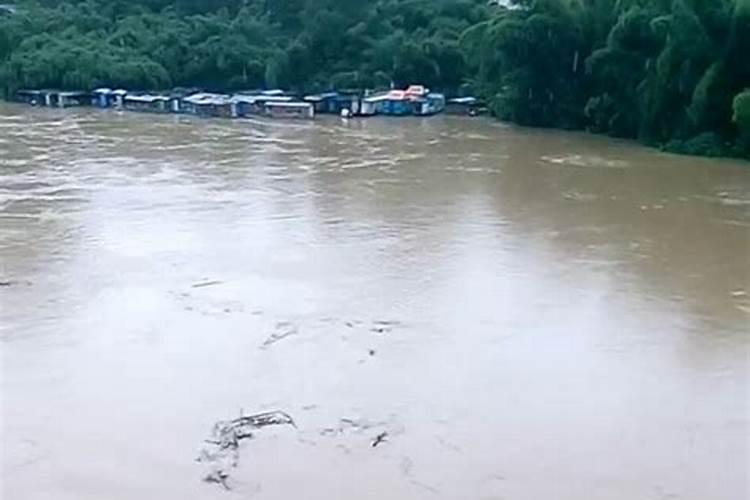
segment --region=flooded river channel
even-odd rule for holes
[[[671,156],[623,142],[581,134],[519,129],[488,120],[447,117],[340,121],[329,117],[309,123],[213,120],[89,110],[50,110],[0,104],[0,324],[2,436],[1,488],[3,500],[201,500],[205,499],[324,500],[745,500],[750,494],[750,170],[748,163]],[[213,468],[209,439],[215,422],[271,409],[285,411],[297,424],[264,427],[240,443],[225,487],[202,480]]]

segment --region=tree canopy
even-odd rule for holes
[[[640,140],[683,153],[750,155],[750,125],[747,120],[750,83],[750,0],[293,0],[20,0],[13,11],[0,11],[0,85],[7,95],[19,88],[90,88],[102,86],[150,89],[197,87],[218,90],[271,87],[310,91],[334,88],[368,88],[419,83],[451,93],[474,92],[487,99],[493,115],[525,125],[582,129]]]
[[[63,87],[123,86],[132,88],[199,87],[226,89],[271,86],[312,89],[339,86],[370,87],[419,81],[435,87],[456,88],[463,82],[466,70],[458,42],[463,30],[487,16],[487,8],[483,0],[156,0],[98,0],[68,1],[39,0],[22,2],[17,13],[0,18],[0,68],[4,89],[11,90],[21,87]]]

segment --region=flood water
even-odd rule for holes
[[[208,120],[87,110],[47,110],[0,104],[0,299],[0,349],[2,353],[2,499],[7,500],[379,499],[524,500],[745,500],[750,490],[750,164],[672,156],[602,137],[514,128],[487,120],[458,118],[341,120],[329,117],[310,123]],[[240,445],[238,462],[225,488],[201,481],[210,465],[196,461],[216,421],[265,410],[286,410],[298,426],[265,427]],[[385,431],[386,441],[373,448],[374,437]]]

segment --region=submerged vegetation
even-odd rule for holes
[[[455,94],[476,93],[485,98],[495,116],[525,125],[581,129],[630,138],[685,154],[750,156],[750,0],[277,0],[21,0],[12,7],[0,10],[0,85],[7,95],[22,87],[92,88],[98,86],[154,89],[178,86],[226,90],[277,86],[308,91],[342,88],[384,87],[420,83]]]

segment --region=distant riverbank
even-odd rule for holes
[[[605,140],[611,140],[613,144],[632,144],[644,147],[649,150],[659,151],[674,154],[681,156],[691,156],[696,158],[707,157],[711,157],[716,159],[735,160],[739,160],[739,165],[746,165],[750,168],[750,163],[745,158],[733,156],[728,154],[717,154],[709,155],[703,154],[699,151],[690,151],[682,150],[676,151],[669,148],[656,146],[642,143],[632,139],[628,139],[613,137],[609,137],[604,134],[580,130],[559,130],[562,134],[569,133],[573,136],[584,136],[588,135]],[[491,123],[510,125],[519,128],[520,130],[527,129],[532,133],[536,131],[541,134],[548,133],[554,133],[557,129],[546,127],[527,127],[509,122],[500,120],[496,117],[488,116],[475,117],[464,114],[464,119],[470,122],[477,120],[487,120]],[[27,104],[0,99],[0,104],[10,107],[29,108]],[[75,108],[67,108],[63,109],[55,107],[43,107],[31,108],[49,110],[55,112],[60,111],[75,112]],[[204,118],[212,117],[210,114],[197,114],[189,113],[181,116],[196,116]],[[262,114],[252,114],[244,116],[245,118],[254,117],[256,118],[265,116]],[[325,116],[331,118],[331,114],[323,114],[321,117]],[[450,119],[460,118],[460,116],[454,115]],[[102,111],[108,110],[93,107]],[[137,115],[145,112],[136,112]],[[152,113],[152,111],[146,111],[145,113]],[[373,118],[364,118],[368,120]]]
[[[0,84],[7,96],[22,88],[90,89],[100,87],[139,89],[189,88],[222,89],[229,93],[252,88],[304,89],[314,93],[333,88],[403,88],[416,81],[447,95],[474,95],[483,98],[494,117],[526,126],[584,130],[632,139],[678,153],[750,158],[750,64],[742,64],[750,50],[750,0],[732,0],[656,2],[576,1],[397,0],[245,0],[138,0],[130,2],[99,0],[19,0],[13,8],[0,11]]]

